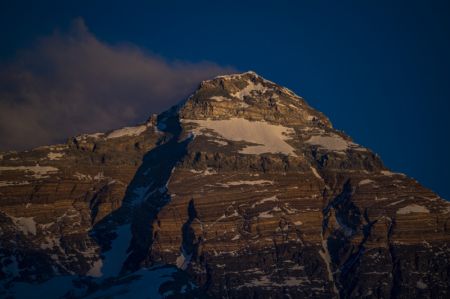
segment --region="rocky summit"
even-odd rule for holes
[[[450,204],[408,176],[390,171],[377,155],[334,128],[326,116],[310,107],[303,99],[292,92],[251,72],[222,76],[201,83],[197,90],[186,100],[140,125],[107,132],[77,136],[62,144],[42,147],[22,152],[2,152],[0,158],[0,298],[28,298],[39,291],[46,298],[376,298],[448,298],[450,294]]]

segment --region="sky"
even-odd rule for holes
[[[379,154],[388,168],[405,173],[445,198],[450,199],[450,140],[449,136],[450,80],[450,2],[446,1],[131,1],[20,1],[0,2],[0,149],[20,149],[60,141],[76,133],[102,131],[143,121],[153,113],[159,112],[189,94],[200,81],[218,74],[251,70],[270,80],[290,88],[303,97],[313,107],[325,113],[336,127],[349,135],[357,142]]]

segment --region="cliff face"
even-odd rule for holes
[[[444,298],[450,290],[449,278],[450,204],[405,175],[389,171],[376,154],[352,141],[348,136],[333,128],[329,120],[288,89],[249,73],[218,77],[202,83],[196,92],[180,105],[150,119],[146,124],[102,134],[76,137],[64,145],[36,149],[28,152],[3,154],[0,169],[0,193],[2,280],[6,282],[45,280],[55,275],[79,274],[106,278],[119,276],[162,264],[175,265],[194,280],[203,294],[226,298],[276,298],[295,297]]]

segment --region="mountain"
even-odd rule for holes
[[[103,133],[76,136],[63,144],[37,148],[29,151],[1,153],[0,166],[0,295],[19,299],[37,290],[51,294],[46,298],[155,298],[159,297],[188,298],[210,297],[216,298],[446,298],[450,290],[450,204],[406,175],[389,171],[377,155],[334,128],[326,116],[310,107],[303,99],[292,92],[251,72],[222,76],[201,83],[197,90],[186,100],[140,125]]]

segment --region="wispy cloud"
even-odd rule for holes
[[[203,80],[219,74],[233,72],[232,67],[223,67],[210,62],[194,63],[179,61],[169,61],[131,45],[110,45],[99,40],[89,31],[82,19],[77,19],[67,33],[55,33],[38,41],[34,48],[22,51],[17,55],[16,59],[0,71],[0,149],[21,149],[63,141],[67,137],[80,133],[102,131],[143,121],[153,113],[158,112],[183,99]]]

